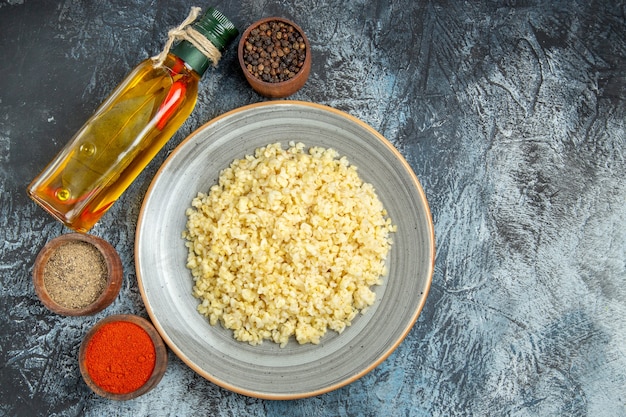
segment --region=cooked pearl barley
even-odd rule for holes
[[[345,157],[339,158],[336,150],[314,147],[305,152],[304,145],[291,142],[287,151],[278,143],[257,149],[254,154],[234,162],[221,172],[217,185],[212,186],[208,195],[199,193],[185,213],[188,217],[186,230],[182,233],[189,251],[187,265],[194,278],[193,294],[200,300],[198,311],[209,318],[210,325],[222,324],[225,328],[233,330],[235,339],[255,345],[269,339],[284,347],[293,334],[299,343],[318,343],[328,328],[341,333],[360,311],[373,304],[376,296],[370,287],[381,284],[381,277],[386,276],[385,260],[392,244],[389,234],[396,231],[372,185],[363,182]]]

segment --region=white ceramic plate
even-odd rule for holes
[[[425,302],[432,278],[435,251],[433,226],[429,207],[422,188],[410,167],[397,150],[380,134],[358,119],[332,108],[304,102],[281,101],[259,103],[234,110],[209,122],[184,140],[168,158],[156,175],[145,197],[137,225],[135,256],[139,288],[151,319],[170,349],[198,374],[227,389],[253,397],[273,399],[292,399],[317,395],[343,386],[363,376],[383,361],[403,340],[415,322]],[[300,345],[292,340],[284,349],[269,341],[254,347],[235,340],[231,331],[209,324],[206,318],[196,311],[198,300],[191,295],[192,277],[186,266],[187,250],[181,235],[186,223],[185,211],[199,191],[206,193],[216,181],[220,172],[234,160],[270,143],[281,142],[285,149],[292,140],[310,146],[332,147],[356,166],[362,179],[373,184],[398,231],[392,235],[394,242],[388,257],[389,274],[382,286],[374,287],[378,301],[341,334],[329,330],[318,345]]]

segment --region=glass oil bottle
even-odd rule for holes
[[[87,232],[102,216],[127,188],[189,116],[196,104],[199,80],[210,64],[215,64],[189,40],[182,40],[169,51],[164,51],[162,62],[157,63],[151,57],[140,63],[110,95],[54,159],[30,184],[27,191],[30,197],[52,215],[68,227],[79,232]],[[219,11],[211,8],[191,26],[198,33],[202,35],[221,53],[239,33],[232,23]]]

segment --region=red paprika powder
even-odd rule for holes
[[[87,371],[93,382],[105,391],[117,394],[124,394],[132,392],[143,386],[152,375],[155,365],[156,357],[154,344],[146,331],[136,324],[125,321],[114,321],[103,325],[93,336],[85,348],[85,363]]]

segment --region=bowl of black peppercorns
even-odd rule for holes
[[[287,19],[279,17],[269,17],[260,20],[249,26],[243,34],[238,45],[238,57],[240,65],[248,82],[255,91],[261,95],[270,98],[282,98],[291,95],[300,89],[305,83],[309,75],[311,66],[311,54],[309,42],[301,28],[293,22]]]

